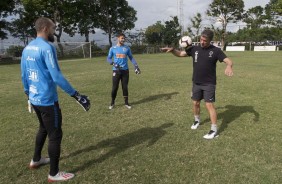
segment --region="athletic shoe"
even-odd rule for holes
[[[125,106],[127,109],[131,109],[132,108],[131,105],[127,104],[125,104]]]
[[[48,158],[42,157],[39,161],[35,162],[34,163],[33,158],[31,161],[29,165],[29,168],[34,169],[35,169],[41,166],[49,163],[50,162],[50,158]]]
[[[212,139],[216,137],[218,137],[217,132],[212,130],[210,130],[209,133],[204,136],[203,137],[203,138],[208,139]]]
[[[114,108],[114,104],[111,104],[109,107],[110,110]]]
[[[191,129],[197,129],[200,124],[200,122],[199,121],[195,121],[191,127]]]
[[[68,180],[74,177],[74,174],[73,173],[59,172],[57,172],[59,173],[54,176],[48,175],[48,182],[51,182],[64,181]]]

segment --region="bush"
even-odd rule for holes
[[[13,45],[11,46],[6,50],[7,54],[8,55],[12,57],[21,57],[23,49],[24,49],[24,46],[17,45]]]

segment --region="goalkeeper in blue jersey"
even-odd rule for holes
[[[57,86],[58,86],[77,101],[83,108],[87,112],[90,108],[90,101],[87,96],[79,94],[64,77],[59,67],[55,47],[49,42],[54,42],[55,25],[49,18],[41,17],[35,21],[35,27],[37,34],[37,38],[30,42],[23,51],[21,61],[21,75],[25,93],[28,97],[28,100],[36,114],[39,121],[39,128],[36,137],[34,154],[29,166],[31,168],[37,168],[42,165],[50,163],[50,169],[48,177],[48,182],[67,180],[73,178],[74,174],[59,171],[59,165],[60,151],[62,136],[62,116],[58,101]],[[48,135],[48,153],[49,157],[42,157],[41,152]]]
[[[111,103],[109,107],[109,109],[113,109],[115,104],[115,100],[116,98],[119,85],[120,80],[121,82],[122,87],[125,106],[126,108],[131,109],[131,106],[128,101],[128,87],[129,77],[128,58],[129,58],[134,66],[135,73],[137,74],[141,74],[141,72],[136,61],[133,57],[130,49],[128,46],[124,45],[125,39],[125,35],[121,32],[117,37],[118,40],[117,45],[111,47],[108,54],[107,59],[108,62],[112,65],[113,65],[112,70],[113,70],[112,79],[112,86],[111,99],[112,97]],[[111,59],[114,58],[113,60]]]

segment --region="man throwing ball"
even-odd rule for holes
[[[233,75],[233,68],[232,70],[233,63],[224,53],[221,49],[211,45],[214,33],[208,29],[202,32],[200,40],[200,46],[190,46],[183,51],[180,51],[173,48],[167,47],[160,49],[163,51],[170,52],[174,55],[179,57],[183,57],[190,56],[193,58],[193,73],[192,82],[193,80],[192,94],[191,98],[193,102],[193,111],[195,120],[190,129],[197,129],[200,124],[200,103],[203,98],[207,109],[210,117],[211,123],[211,130],[203,137],[206,139],[214,139],[217,135],[217,115],[216,110],[214,104],[215,100],[216,80],[216,65],[217,61],[223,62],[226,64],[225,73],[228,77]]]

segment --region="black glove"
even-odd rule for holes
[[[138,66],[135,66],[135,73],[137,74],[141,74],[141,71]]]
[[[90,101],[88,98],[88,96],[79,94],[80,93],[76,91],[74,95],[71,97],[74,97],[76,99],[77,103],[81,105],[84,110],[87,111],[89,110],[91,106]]]
[[[113,65],[116,69],[120,70],[118,69],[122,68],[119,64],[112,62],[111,65]]]

